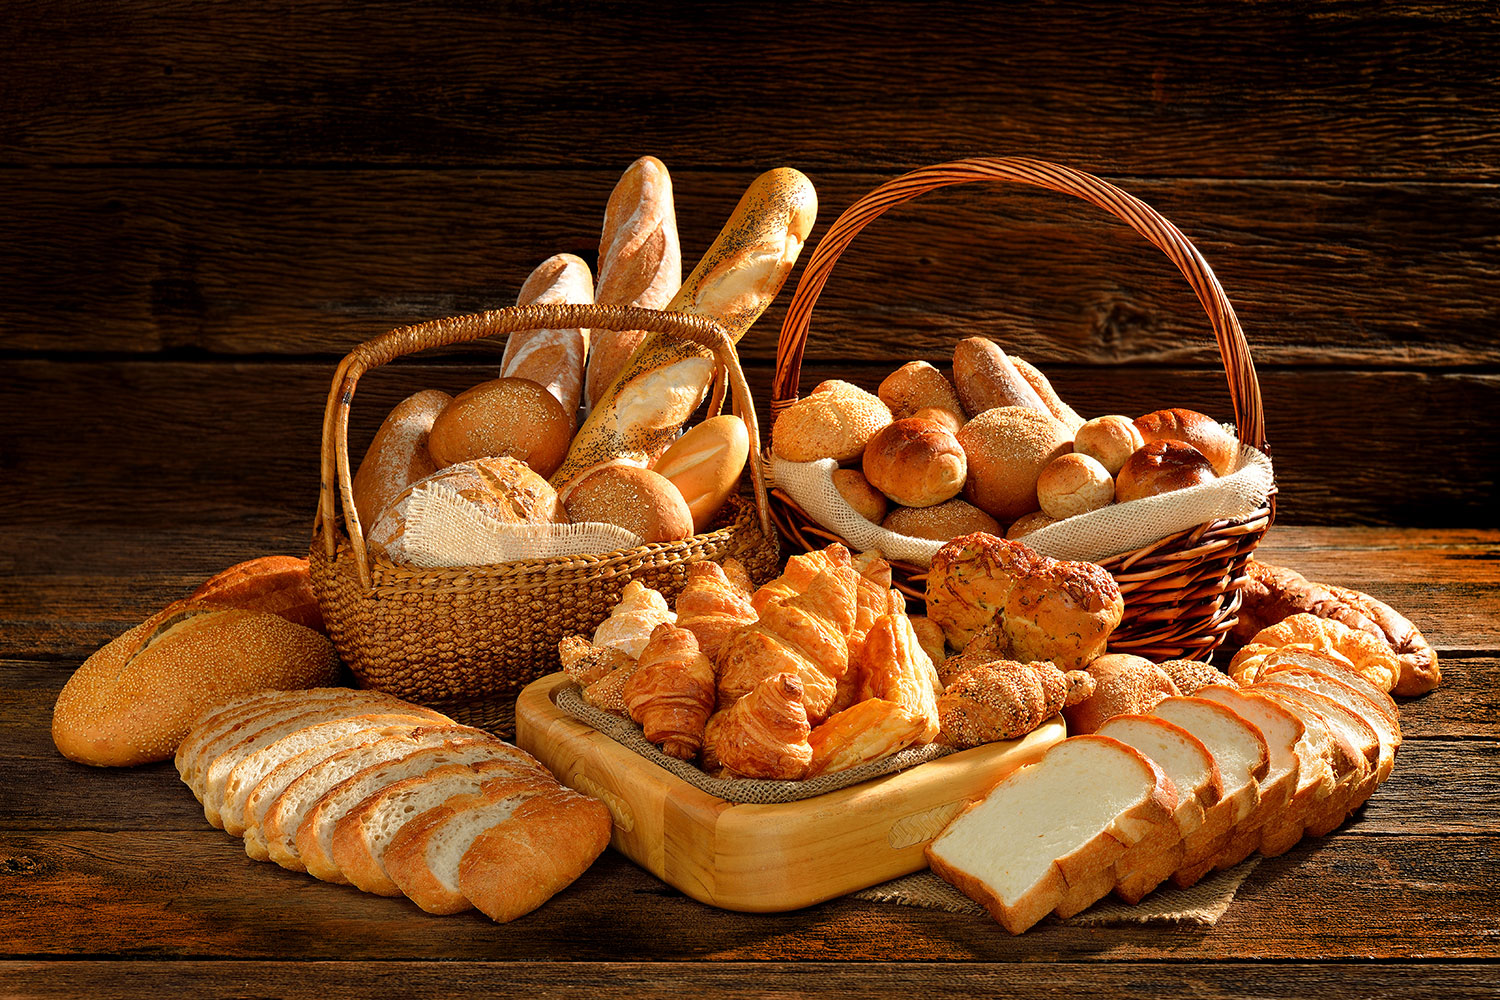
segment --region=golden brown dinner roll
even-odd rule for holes
[[[807,462],[831,457],[843,464],[859,460],[869,439],[879,430],[891,423],[891,412],[876,396],[848,383],[826,382],[819,385],[812,394],[794,403],[779,415],[772,429],[772,446],[774,454],[788,461]]]
[[[1208,460],[1192,445],[1177,440],[1162,440],[1146,444],[1130,456],[1116,478],[1116,500],[1121,503],[1169,492],[1213,481],[1216,477]]]
[[[437,471],[441,466],[429,451],[428,437],[436,417],[452,400],[452,396],[437,390],[423,390],[405,399],[392,409],[378,430],[356,472],[352,485],[355,507],[363,532],[367,534],[380,513],[413,483]]]
[[[877,395],[890,409],[894,418],[899,420],[917,415],[918,411],[926,409],[938,409],[950,414],[950,419],[961,426],[966,417],[954,386],[937,368],[924,361],[913,361],[902,366],[886,378],[878,388]]]
[[[1009,540],[1018,539],[1039,529],[1055,523],[1057,519],[1050,516],[1041,510],[1037,510],[1025,515],[1013,522],[1005,534],[1005,538]]]
[[[968,475],[964,495],[972,503],[1001,521],[1011,521],[1037,508],[1036,484],[1039,473],[1056,457],[1071,451],[1072,436],[1065,425],[1043,410],[1019,406],[1006,406],[988,410],[972,418],[955,436],[968,457]]]
[[[569,520],[575,523],[596,522],[615,524],[640,536],[644,544],[686,538],[694,534],[692,513],[682,495],[672,483],[660,474],[647,469],[621,465],[605,467],[587,475],[568,492],[564,504]]]
[[[985,337],[971,337],[959,342],[955,349],[953,360],[954,384],[965,411],[973,418],[986,410],[998,407],[1025,406],[1052,416],[1050,409],[997,344]]]
[[[486,457],[509,456],[522,460],[542,477],[550,476],[560,465],[569,447],[573,429],[572,417],[551,393],[536,383],[521,378],[501,378],[480,384],[460,394],[438,415],[429,434],[429,450],[442,467]]]
[[[1093,733],[1108,719],[1120,714],[1148,714],[1164,698],[1178,696],[1180,692],[1167,674],[1149,660],[1129,654],[1111,654],[1107,653],[1092,660],[1085,669],[1095,680],[1095,693],[1083,701],[1063,709],[1069,734]]]
[[[888,514],[882,523],[884,528],[901,535],[943,541],[974,532],[999,533],[1000,524],[983,511],[962,500],[953,499],[943,503],[923,508],[897,507]]]
[[[170,606],[96,651],[76,670],[61,692],[54,708],[52,735],[59,752],[73,761],[98,766],[128,766],[170,758],[200,712],[234,695],[269,689],[297,689],[332,684],[338,663],[333,646],[324,636],[273,614],[182,601]]]
[[[888,502],[886,496],[870,484],[862,472],[856,469],[835,469],[832,475],[833,484],[849,505],[862,517],[875,524],[880,524],[885,517],[888,509]]]
[[[1112,414],[1094,418],[1081,425],[1076,431],[1074,437],[1074,450],[1098,461],[1112,476],[1117,474],[1129,456],[1146,443],[1132,419],[1124,415]]]
[[[1199,412],[1181,408],[1157,410],[1139,418],[1134,422],[1146,444],[1163,440],[1181,441],[1192,445],[1207,458],[1217,475],[1227,475],[1237,467],[1240,443],[1213,418]]]
[[[731,414],[724,414],[704,421],[690,429],[669,448],[653,466],[653,470],[668,479],[680,492],[692,513],[695,533],[704,530],[736,487],[748,457],[750,445],[748,432],[742,418]]]
[[[910,507],[927,507],[955,497],[962,489],[966,478],[967,460],[964,451],[953,434],[938,425],[921,420],[909,418],[896,421],[877,432],[867,444],[863,458],[863,469],[866,479],[895,503]]]
[[[1053,518],[1060,520],[1102,508],[1114,501],[1114,481],[1105,467],[1089,456],[1070,452],[1056,458],[1043,469],[1037,480],[1037,496],[1043,512]]]

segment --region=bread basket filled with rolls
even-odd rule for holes
[[[780,555],[758,463],[746,461],[760,446],[755,410],[733,346],[780,290],[814,221],[817,200],[805,176],[785,167],[757,177],[698,266],[683,280],[669,178],[658,160],[644,156],[623,175],[606,208],[596,288],[584,261],[566,254],[547,259],[524,284],[516,307],[402,327],[356,347],[335,371],[324,416],[320,499],[310,556],[312,580],[331,639],[361,685],[425,703],[484,705],[556,669],[558,643],[564,636],[595,631],[631,580],[675,598],[694,563],[734,558],[758,581],[774,576]],[[499,375],[453,397],[433,389],[415,394],[392,410],[357,468],[348,449],[350,413],[357,386],[367,373],[411,353],[508,335]],[[750,495],[740,493],[741,471],[749,463]]]
[[[1207,262],[1175,226],[1133,196],[1084,172],[1035,159],[964,159],[914,170],[873,190],[847,209],[823,236],[803,272],[780,333],[771,402],[773,425],[765,458],[772,482],[771,510],[783,539],[795,550],[815,550],[837,541],[858,550],[877,549],[891,559],[897,587],[914,600],[929,600],[933,562],[946,541],[975,532],[1022,539],[1040,555],[1096,563],[1111,573],[1125,601],[1124,617],[1110,639],[1110,650],[1158,659],[1207,659],[1233,627],[1247,560],[1274,518],[1275,484],[1266,446],[1261,396],[1250,353],[1235,313]],[[1062,400],[1041,371],[984,336],[957,342],[948,373],[925,361],[912,361],[886,376],[874,393],[842,380],[827,380],[800,397],[801,366],[816,303],[837,262],[859,233],[888,210],[934,189],[995,180],[1037,187],[1087,200],[1127,224],[1167,255],[1188,281],[1208,315],[1226,373],[1234,423],[1159,401],[1162,408],[1138,417],[1108,413],[1086,419]]]

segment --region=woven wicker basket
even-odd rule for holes
[[[1081,198],[1115,215],[1163,251],[1181,271],[1208,313],[1226,373],[1240,440],[1267,452],[1261,395],[1249,351],[1235,313],[1208,264],[1177,228],[1135,197],[1087,173],[1042,161],[1020,158],[965,159],[920,168],[879,186],[846,210],[822,238],[804,270],[780,333],[771,404],[773,418],[798,399],[801,364],[816,302],[840,256],[859,232],[889,209],[939,187],[983,181],[1005,181],[1043,188]],[[1234,624],[1240,596],[1236,586],[1248,558],[1274,518],[1274,490],[1267,506],[1240,520],[1217,520],[1162,539],[1149,546],[1109,558],[1101,563],[1116,578],[1126,602],[1124,621],[1111,637],[1110,649],[1160,660],[1171,658],[1207,659]],[[771,490],[772,517],[792,548],[805,551],[844,539],[815,522],[783,490]],[[897,563],[897,585],[911,598],[923,600],[925,579],[922,567]]]
[[[337,368],[325,412],[322,443],[321,493],[310,556],[313,585],[333,642],[361,685],[453,709],[470,722],[500,717],[484,707],[557,668],[557,644],[565,634],[592,634],[632,578],[659,590],[671,601],[685,583],[690,563],[737,557],[757,580],[775,575],[779,554],[759,463],[750,462],[755,503],[734,496],[709,531],[681,541],[654,543],[603,554],[530,560],[498,565],[424,569],[369,557],[353,501],[348,436],[349,410],[361,375],[408,353],[524,330],[575,327],[659,332],[688,339],[711,350],[730,387],[734,411],[744,420],[755,448],[760,441],[752,401],[732,345],[721,327],[703,317],[622,307],[578,306],[527,306],[439,320],[398,329],[356,347]]]

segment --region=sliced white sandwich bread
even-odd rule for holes
[[[418,751],[443,748],[456,749],[471,744],[489,745],[500,741],[489,733],[469,727],[456,725],[421,728],[339,752],[294,777],[283,791],[267,805],[261,819],[261,829],[269,859],[289,870],[306,871],[297,846],[298,833],[307,816],[325,795],[344,782],[363,772],[400,760]],[[487,750],[472,751],[472,759],[483,759]]]
[[[1332,652],[1297,646],[1285,646],[1273,651],[1260,662],[1253,681],[1280,680],[1270,675],[1289,669],[1304,669],[1323,674],[1354,688],[1378,706],[1392,724],[1399,725],[1399,708],[1389,694],[1373,683],[1350,664],[1348,660]]]
[[[1174,784],[1178,800],[1171,822],[1126,851],[1114,866],[1114,893],[1123,900],[1135,905],[1183,864],[1184,841],[1202,826],[1206,810],[1222,800],[1223,782],[1212,754],[1197,737],[1163,718],[1130,714],[1112,717],[1099,728],[1098,735],[1109,736],[1131,746],[1155,762]]]
[[[1381,745],[1381,751],[1376,780],[1382,783],[1388,778],[1403,740],[1398,716],[1394,721],[1375,703],[1358,690],[1325,673],[1296,668],[1278,670],[1266,676],[1266,682],[1302,687],[1338,703],[1363,718],[1373,729]]]
[[[325,881],[347,885],[348,880],[333,857],[333,838],[336,827],[346,814],[373,795],[398,782],[424,775],[440,766],[469,765],[498,760],[515,761],[509,746],[498,739],[487,741],[473,741],[415,751],[399,759],[368,768],[349,777],[324,793],[306,813],[295,834],[296,852],[307,872]]]
[[[1176,806],[1175,793],[1162,769],[1135,749],[1107,736],[1089,735],[1068,738],[1050,748],[1038,763],[1009,774],[987,796],[961,812],[925,850],[933,871],[982,905],[1010,932],[1018,935],[1059,905],[1070,886],[1099,885],[1100,876],[1129,848],[1162,823],[1170,822]]]
[[[1225,847],[1233,829],[1257,808],[1260,798],[1260,781],[1269,771],[1269,753],[1264,736],[1257,727],[1223,705],[1199,697],[1169,697],[1156,705],[1150,714],[1174,723],[1196,736],[1213,755],[1221,776],[1224,791],[1220,801],[1206,810],[1203,824],[1183,842],[1184,853],[1181,865],[1172,875],[1173,883],[1185,888],[1195,884],[1211,867],[1211,859]]]
[[[401,890],[385,871],[384,856],[386,848],[405,823],[427,810],[436,808],[455,796],[477,794],[486,780],[500,776],[532,782],[538,792],[556,783],[550,774],[544,775],[513,760],[501,758],[477,762],[470,765],[449,765],[400,781],[370,795],[339,819],[332,836],[330,855],[347,881],[364,891],[379,895],[398,896]]]
[[[393,724],[405,723],[412,727],[440,722],[439,713],[415,709],[410,711],[377,712],[324,721],[294,730],[272,743],[244,756],[229,771],[219,792],[208,789],[206,794],[218,812],[224,831],[235,836],[243,836],[247,827],[245,819],[245,804],[250,793],[262,779],[280,764],[308,749],[315,749],[338,737],[356,735]]]
[[[1361,753],[1369,764],[1369,771],[1365,779],[1359,783],[1349,806],[1349,813],[1363,804],[1374,791],[1384,774],[1388,774],[1393,764],[1393,751],[1382,743],[1374,729],[1363,717],[1325,696],[1298,686],[1273,681],[1254,684],[1253,689],[1268,694],[1282,703],[1294,702],[1303,704],[1319,713]]]
[[[1261,695],[1272,699],[1297,716],[1304,724],[1309,734],[1325,755],[1334,777],[1334,787],[1328,796],[1313,803],[1304,821],[1301,835],[1322,836],[1338,826],[1348,815],[1353,797],[1373,771],[1373,767],[1362,752],[1321,713],[1301,702],[1281,698],[1272,691],[1258,689],[1252,686],[1250,690],[1258,690]],[[1289,830],[1277,830],[1275,840],[1278,844],[1290,836]],[[1269,828],[1263,835],[1263,843],[1274,840]]]

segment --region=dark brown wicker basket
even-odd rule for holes
[[[354,503],[347,441],[350,406],[361,375],[392,360],[421,350],[534,328],[583,328],[652,331],[689,339],[712,350],[730,386],[734,411],[745,421],[753,445],[760,444],[751,396],[728,336],[718,325],[703,317],[623,307],[579,306],[525,306],[435,321],[395,330],[355,348],[336,370],[326,408],[322,444],[322,489],[310,557],[313,585],[333,642],[361,685],[447,708],[503,697],[557,668],[557,643],[565,634],[591,634],[633,579],[659,590],[671,601],[684,585],[691,563],[737,557],[757,580],[774,576],[780,556],[759,463],[750,462],[754,502],[734,496],[709,531],[681,541],[655,543],[603,554],[531,560],[496,565],[425,569],[369,558]]]
[[[1249,350],[1232,307],[1208,264],[1177,228],[1137,198],[1087,173],[1047,162],[1022,158],[963,159],[920,168],[879,186],[846,210],[820,240],[802,275],[781,330],[771,404],[773,418],[798,399],[801,365],[816,302],[838,259],[862,229],[894,206],[941,187],[983,181],[1005,181],[1038,187],[1078,197],[1114,214],[1163,251],[1188,281],[1207,312],[1219,346],[1240,440],[1266,452],[1262,398]],[[1250,554],[1274,518],[1274,490],[1267,506],[1242,519],[1213,521],[1101,562],[1117,580],[1126,602],[1124,620],[1110,639],[1110,649],[1160,660],[1171,658],[1207,659],[1233,626],[1240,596],[1236,587]],[[805,551],[844,539],[815,522],[783,490],[771,490],[772,515],[783,537],[797,550]],[[898,587],[915,600],[924,599],[924,569],[900,562],[894,566]]]

